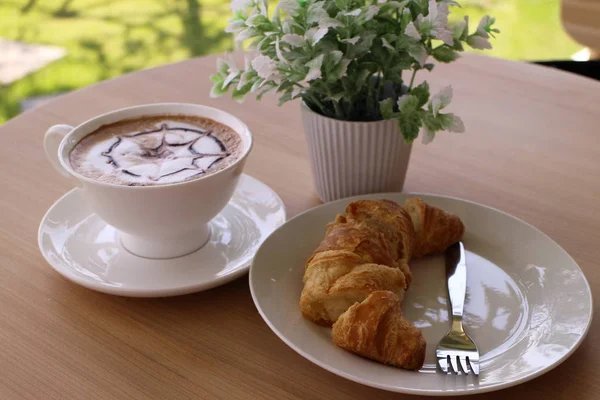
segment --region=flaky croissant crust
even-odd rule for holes
[[[425,352],[425,342],[419,330],[415,328],[402,316],[400,304],[413,278],[408,263],[411,258],[445,251],[447,247],[459,240],[464,231],[464,226],[458,217],[432,206],[417,198],[412,198],[402,206],[390,200],[361,200],[350,203],[343,214],[338,215],[334,221],[328,224],[324,239],[307,261],[300,303],[303,316],[320,325],[330,326],[335,323],[332,335],[335,343],[345,349],[381,362],[409,369],[418,369],[422,365]]]

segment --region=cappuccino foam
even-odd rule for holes
[[[126,120],[103,126],[85,137],[76,145],[70,154],[70,162],[75,171],[89,178],[102,182],[121,185],[159,185],[184,181],[204,176],[218,171],[230,165],[240,157],[241,149],[241,140],[238,134],[229,127],[207,118],[178,115],[155,115]]]

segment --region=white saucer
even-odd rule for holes
[[[196,252],[179,258],[164,260],[155,260],[138,257],[125,250],[121,244],[116,229],[106,223],[93,213],[84,200],[80,189],[74,189],[63,196],[49,209],[41,222],[38,234],[38,243],[43,256],[56,271],[68,279],[87,288],[115,295],[138,297],[158,297],[180,295],[204,290],[224,284],[245,274],[258,247],[269,234],[286,221],[284,203],[273,190],[263,183],[247,175],[243,175],[231,200],[222,212],[210,222],[211,236],[208,243]]]

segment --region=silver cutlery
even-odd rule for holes
[[[462,242],[457,242],[448,249],[445,254],[448,289],[450,307],[452,318],[452,323],[450,331],[442,338],[437,347],[436,352],[438,364],[442,370],[447,373],[449,372],[479,375],[479,352],[477,347],[473,341],[466,333],[463,328],[463,317],[467,277],[466,257]]]

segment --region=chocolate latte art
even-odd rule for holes
[[[70,154],[70,162],[75,171],[86,177],[102,182],[121,185],[159,185],[184,181],[208,175],[224,168],[236,161],[241,155],[241,140],[238,134],[229,127],[207,118],[178,115],[155,115],[126,120],[103,126],[85,137],[76,145]]]

